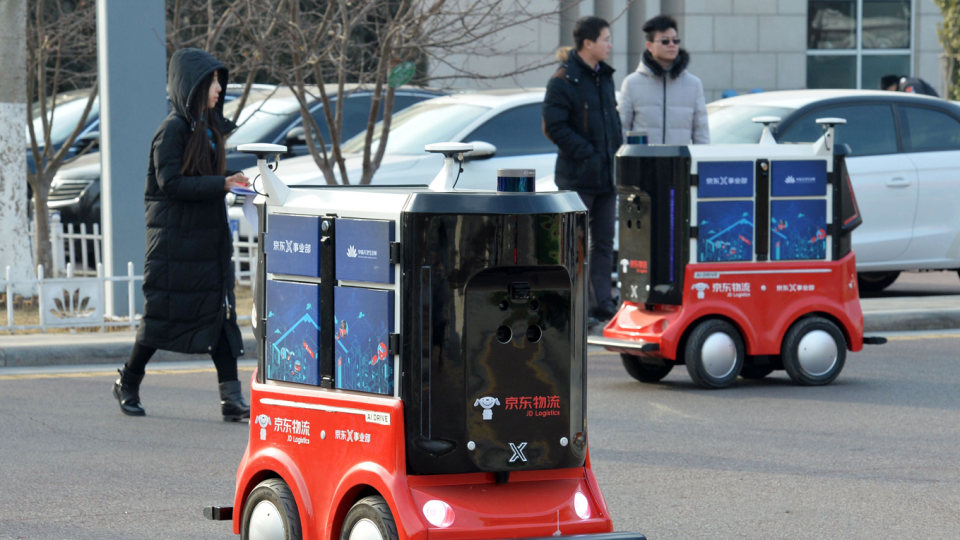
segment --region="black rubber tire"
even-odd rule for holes
[[[241,524],[241,540],[249,540],[249,521],[258,503],[265,500],[271,502],[278,510],[284,526],[285,540],[302,540],[302,529],[296,500],[288,486],[281,478],[270,478],[259,483],[251,493],[245,504]]]
[[[740,372],[740,377],[751,380],[756,380],[763,379],[774,371],[774,367],[772,365],[767,364],[763,365],[744,365]]]
[[[832,321],[821,317],[812,316],[801,319],[793,324],[786,334],[781,347],[784,368],[795,384],[806,386],[816,386],[828,384],[835,380],[844,367],[847,345],[844,335]],[[827,372],[821,375],[812,375],[805,370],[799,362],[798,353],[800,342],[806,334],[815,330],[823,330],[832,336],[837,346],[837,358],[832,368]]]
[[[375,495],[362,498],[354,504],[345,516],[340,535],[340,540],[348,540],[354,526],[363,519],[367,519],[374,523],[380,531],[382,540],[399,540],[396,524],[388,504],[381,496]]]
[[[628,374],[638,381],[646,383],[653,383],[658,382],[664,378],[673,369],[673,364],[660,360],[663,365],[657,365],[657,360],[653,359],[646,362],[639,357],[629,354],[621,353],[622,362]]]
[[[864,292],[879,292],[885,289],[894,283],[900,274],[899,270],[890,272],[865,272],[857,274],[859,291]]]
[[[718,319],[708,319],[699,323],[690,334],[687,340],[684,357],[687,370],[692,380],[698,385],[707,389],[715,389],[727,387],[735,381],[743,367],[745,356],[745,349],[742,337],[734,326],[726,321]],[[736,351],[736,357],[733,368],[725,377],[719,378],[711,375],[707,372],[703,363],[702,354],[703,345],[709,337],[718,332],[726,333],[733,341]]]

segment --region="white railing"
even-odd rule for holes
[[[97,264],[96,277],[78,277],[74,275],[72,263],[68,263],[64,277],[45,278],[42,265],[38,265],[36,278],[16,280],[11,279],[11,267],[7,266],[4,277],[0,284],[6,292],[6,326],[0,326],[0,331],[28,330],[37,329],[44,333],[48,328],[69,328],[100,327],[101,333],[108,327],[118,327],[129,326],[129,330],[135,330],[140,319],[135,310],[135,281],[142,281],[143,277],[135,275],[133,262],[128,262],[126,276],[104,277],[102,264]],[[38,293],[38,305],[39,324],[14,325],[14,308],[13,285],[30,284]],[[115,282],[127,282],[128,317],[109,317],[105,315],[106,284]]]
[[[86,224],[81,223],[79,232],[75,232],[73,223],[66,224],[66,232],[58,214],[53,214],[50,224],[50,230],[54,276],[64,276],[68,267],[73,266],[73,276],[94,277],[98,274],[96,269],[102,262],[101,255],[102,237],[98,224],[93,224],[93,233],[87,234]],[[88,242],[92,242],[93,259],[91,262],[88,247]],[[77,244],[79,244],[79,259],[77,255]]]
[[[58,278],[66,277],[68,266],[73,268],[72,277],[98,277],[97,269],[102,263],[102,245],[103,237],[98,224],[93,224],[93,232],[88,232],[85,224],[80,224],[79,231],[75,231],[73,223],[61,224],[59,213],[51,214],[50,231],[53,264],[52,275]],[[256,272],[256,264],[258,253],[258,244],[255,236],[241,242],[237,231],[232,231],[232,256],[237,284],[252,288]],[[36,238],[31,225],[31,238]]]

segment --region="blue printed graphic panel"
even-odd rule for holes
[[[311,284],[267,281],[266,290],[266,378],[276,380],[315,385],[319,385],[319,285]]]
[[[754,161],[740,161],[738,162],[698,162],[698,198],[723,198],[754,197]]]
[[[698,202],[698,262],[709,262],[751,261],[753,257],[754,225],[754,203],[750,201],[722,201],[720,202]]]
[[[267,257],[267,272],[312,277],[319,277],[320,259],[320,218],[316,216],[295,216],[271,214],[268,218],[268,224],[264,250]]]
[[[812,200],[775,200],[771,202],[771,242],[770,251],[772,260],[821,260],[826,258],[826,232],[827,228],[826,211],[826,200],[822,199]]]
[[[772,163],[772,187],[771,194],[775,197],[822,196],[826,195],[827,175],[827,164],[825,160],[807,160],[805,161],[776,161]]]
[[[348,287],[335,287],[335,316],[335,388],[390,395],[394,394],[394,374],[393,357],[388,353],[389,335],[394,325],[394,291],[387,291]]]
[[[359,281],[394,284],[394,270],[390,262],[390,243],[394,238],[394,222],[390,221],[351,219],[339,218],[336,223],[336,244],[337,248],[336,267],[336,279],[341,280]]]

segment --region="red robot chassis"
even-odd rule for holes
[[[638,533],[613,533],[613,523],[590,464],[586,418],[586,211],[576,193],[457,192],[414,186],[285,186],[265,164],[266,155],[283,151],[270,144],[240,148],[257,154],[267,196],[257,196],[260,238],[254,318],[259,362],[252,381],[250,438],[238,470],[234,506],[205,508],[207,518],[233,521],[233,530],[247,540],[428,540],[540,538],[577,535],[592,540],[644,540]],[[455,179],[460,165],[453,158],[471,147],[443,144],[436,148],[447,156],[441,178]]]
[[[616,156],[620,203],[620,292],[625,301],[600,336],[591,336],[588,342],[620,353],[628,374],[643,382],[659,382],[676,365],[685,364],[693,381],[704,388],[723,388],[740,377],[757,379],[783,368],[798,385],[820,385],[832,382],[843,368],[847,351],[860,352],[864,343],[883,344],[884,338],[864,338],[851,233],[862,220],[843,160],[848,148],[832,149],[833,127],[841,119],[822,119],[826,134],[814,145],[777,145],[766,131],[759,145],[673,146],[624,145]]]

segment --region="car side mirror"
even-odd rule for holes
[[[99,146],[99,139],[100,135],[99,131],[90,131],[78,137],[75,142],[75,146],[82,150],[88,147],[95,148]]]
[[[495,156],[497,149],[493,144],[481,141],[474,141],[467,143],[473,146],[473,150],[468,152],[464,153],[464,161],[475,161],[489,159]]]
[[[288,131],[285,137],[285,143],[287,147],[298,145],[302,145],[306,144],[305,132],[303,126],[297,126]]]

